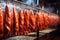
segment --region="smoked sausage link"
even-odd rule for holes
[[[0,38],[4,37],[3,36],[4,31],[3,24],[3,13],[0,5]]]

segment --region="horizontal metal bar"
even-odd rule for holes
[[[35,11],[35,9],[41,11],[45,12],[46,13],[56,15],[56,14],[49,12],[45,10],[43,10],[40,8],[36,6],[38,5],[34,6],[29,5],[22,3],[24,2],[18,1],[12,1],[14,2],[19,3],[26,6],[33,8]]]

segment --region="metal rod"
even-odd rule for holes
[[[14,4],[16,2],[17,3],[30,7],[34,9],[34,10],[39,9],[40,11],[44,11],[46,13],[53,14],[54,16],[54,13],[49,12],[46,10],[42,10],[41,8],[37,7],[36,6],[38,5],[34,6],[29,5],[22,3],[24,2],[16,1],[13,0],[13,1],[8,1],[12,3],[14,1]],[[6,2],[6,0],[3,1]],[[55,15],[56,15],[56,14],[55,13]]]
[[[38,21],[37,30],[37,40],[41,40],[39,38],[39,23]],[[39,0],[37,0],[37,6],[38,8],[37,9],[39,13],[39,8],[38,10],[40,3],[39,5]]]
[[[14,1],[14,2],[19,3],[26,6],[33,8],[34,10],[38,9],[47,13],[52,14],[54,14],[45,10],[42,10],[41,8],[34,6],[36,7],[29,5],[25,4],[22,2],[18,1]]]

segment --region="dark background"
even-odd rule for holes
[[[41,8],[42,6],[43,5],[48,8],[49,7],[53,7],[54,8],[53,13],[55,13],[56,15],[58,9],[58,13],[60,16],[60,0],[41,0],[39,1]],[[31,0],[35,2],[32,2],[36,5],[37,4],[37,0]],[[29,1],[30,0],[17,0],[23,2]]]

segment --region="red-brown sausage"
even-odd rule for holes
[[[10,31],[11,23],[11,16],[10,11],[8,5],[6,5],[5,9],[6,17],[6,21],[5,26],[9,33],[11,30]]]
[[[59,16],[55,15],[49,15],[49,19],[50,21],[49,25],[52,27],[57,26],[59,23],[58,24],[59,20]]]
[[[3,26],[3,14],[1,6],[0,7],[0,39],[3,38],[4,29]]]
[[[13,31],[14,35],[18,35],[19,29],[19,23],[18,18],[19,16],[17,10],[16,11],[15,7],[13,7],[13,14],[12,12],[13,20]]]
[[[24,15],[24,24],[26,28],[26,32],[25,30],[26,33],[30,32],[29,25],[29,14],[28,10],[25,10]]]
[[[39,30],[45,29],[44,28],[44,18],[42,12],[40,12],[39,15]]]
[[[19,16],[19,30],[21,35],[23,35],[26,28],[25,26],[24,28],[24,16],[23,11],[24,10],[20,9]]]
[[[44,22],[45,28],[48,28],[49,24],[49,19],[48,14],[44,13],[44,20],[45,24]]]
[[[34,31],[36,27],[35,26],[35,18],[34,14],[32,10],[30,10],[29,19],[29,23],[31,31]]]
[[[36,21],[36,32],[38,28],[39,30],[39,25],[40,27],[39,22],[40,19],[39,18],[40,16],[38,12],[37,11],[35,15]]]
[[[8,6],[8,3],[5,7],[4,16],[4,36],[5,38],[9,36],[10,35],[11,27],[11,19],[10,10]]]
[[[29,28],[29,14],[28,10],[25,10],[24,17],[24,23],[27,28]]]

